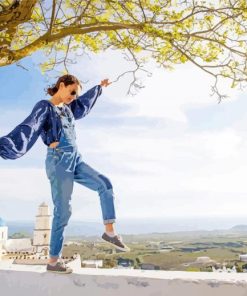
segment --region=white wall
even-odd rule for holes
[[[179,296],[183,295],[188,296],[220,296],[242,296],[247,294],[247,275],[243,273],[232,274],[222,273],[212,273],[165,271],[133,270],[101,269],[87,268],[75,270],[74,273],[65,275],[46,272],[45,266],[14,266],[10,267],[1,265],[0,266],[0,289],[1,295],[23,295],[27,296],[35,294],[35,296],[51,296],[56,295],[65,296],[70,295],[77,296],[134,296],[138,295],[147,296]]]

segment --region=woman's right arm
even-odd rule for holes
[[[46,102],[46,100],[42,100],[37,102],[32,111],[26,119],[21,123],[17,126],[8,134],[6,136],[0,137],[0,156],[4,159],[16,159],[24,155],[34,144],[38,138],[41,132],[43,126],[47,118],[49,111],[49,106]]]
[[[75,120],[76,120],[80,119],[88,114],[94,105],[98,97],[101,95],[102,91],[102,86],[100,85],[96,85],[85,93],[74,100],[69,104],[68,105],[70,108],[74,116]]]

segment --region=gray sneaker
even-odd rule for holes
[[[66,273],[64,274],[72,273],[73,271],[70,267],[66,266],[66,264],[62,261],[57,261],[56,265],[54,266],[53,266],[48,263],[47,266],[46,270],[50,272],[61,273]]]
[[[102,236],[102,239],[107,242],[114,246],[115,248],[124,252],[126,252],[130,251],[130,248],[123,243],[122,241],[122,237],[120,235],[116,235],[113,237],[109,236],[105,231]]]

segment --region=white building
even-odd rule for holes
[[[217,269],[213,266],[212,265],[212,270],[213,272],[217,272],[232,273],[237,273],[236,267],[235,265],[231,268],[226,268],[225,264],[224,266],[223,264],[223,268],[219,268]]]
[[[195,262],[195,263],[204,264],[211,263],[215,263],[215,260],[212,260],[210,257],[204,256],[200,257],[197,257],[196,261]]]
[[[243,255],[239,255],[239,260],[243,262],[247,262],[247,254],[241,254]]]
[[[27,251],[33,252],[33,248],[31,242],[32,241],[28,238],[14,239],[8,239],[8,228],[5,222],[1,217],[0,220],[0,261],[2,257],[7,252]]]
[[[38,215],[36,215],[35,230],[34,228],[33,239],[33,245],[35,248],[35,252],[38,253],[44,253],[44,255],[48,255],[49,251],[50,240],[51,230],[51,216],[50,214],[48,205],[43,202],[39,207],[38,211]]]
[[[5,245],[5,250],[9,252],[21,252],[19,251],[26,252],[33,252],[34,250],[32,243],[30,238],[22,238],[18,239],[8,239]]]
[[[8,239],[8,228],[4,220],[0,216],[0,261],[5,253],[9,252],[25,252],[36,253],[36,255],[44,254],[42,255],[48,255],[50,242],[51,222],[51,216],[49,212],[49,206],[43,202],[38,209],[38,214],[36,217],[35,226],[33,236],[33,240],[29,238],[12,239]]]
[[[82,260],[81,262],[84,266],[85,267],[96,268],[103,267],[103,260],[98,260],[94,259],[96,260]]]

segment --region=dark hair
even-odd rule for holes
[[[81,87],[81,85],[79,81],[74,75],[67,74],[60,77],[59,78],[56,83],[46,89],[46,93],[52,96],[57,92],[59,88],[60,82],[62,82],[66,85],[64,86],[70,85],[76,83]]]

